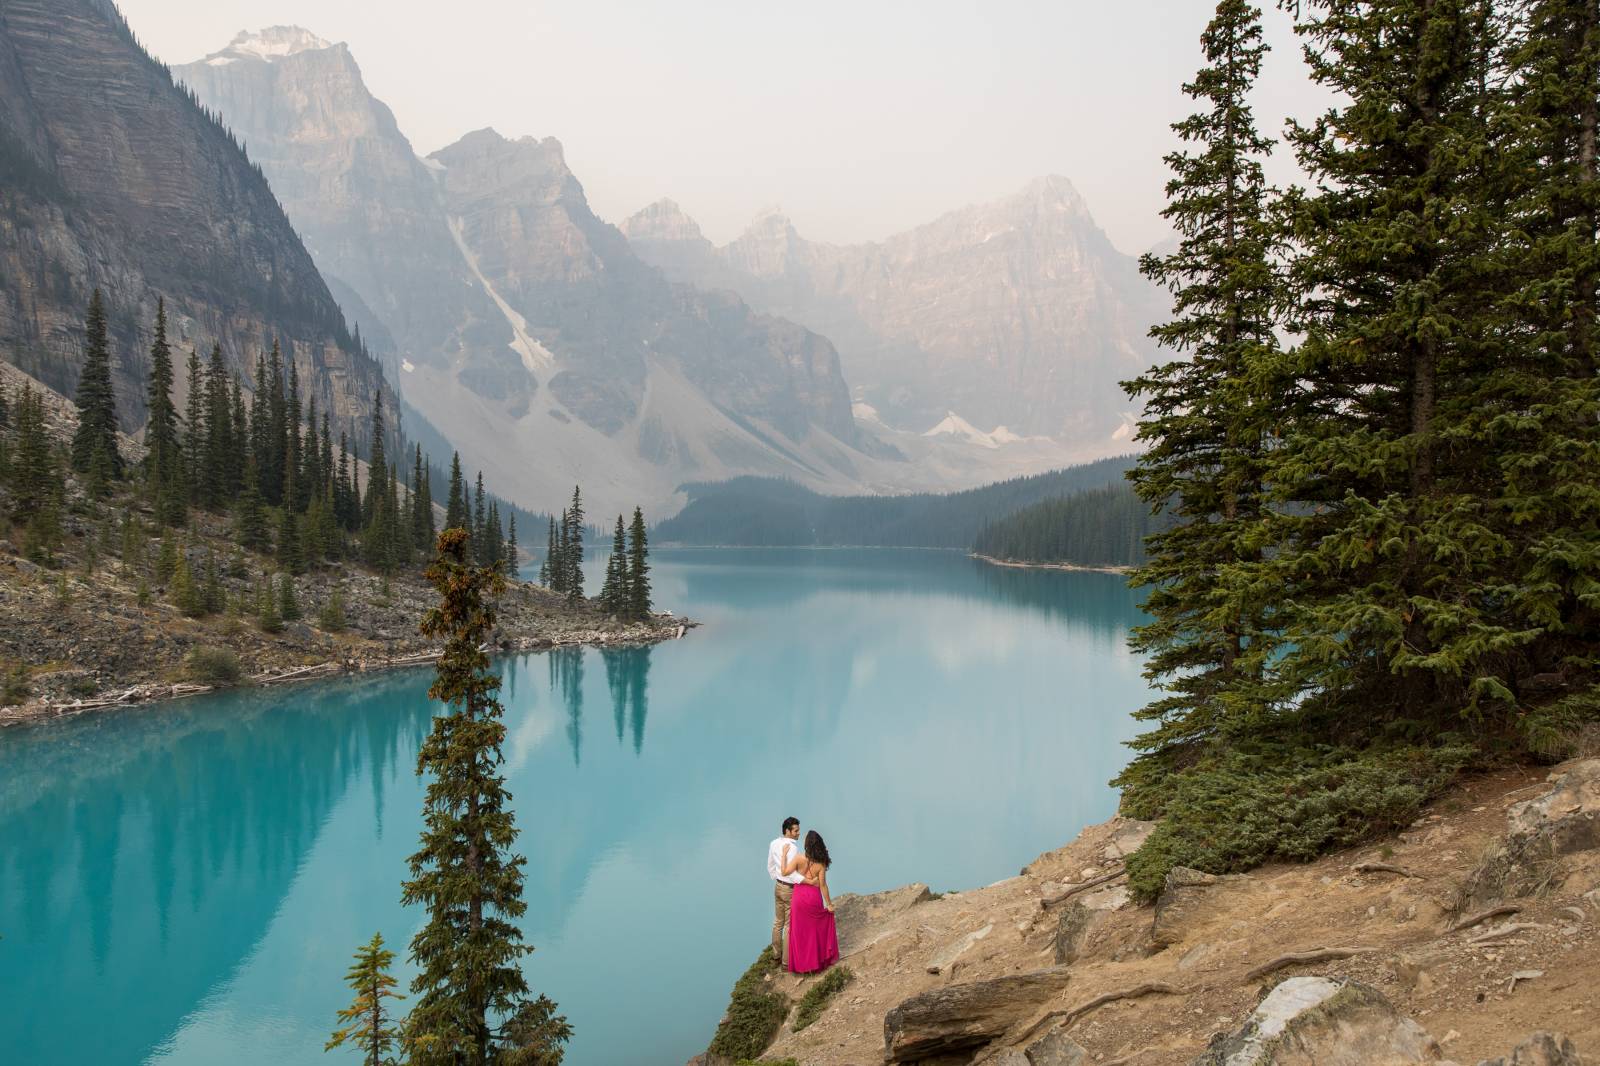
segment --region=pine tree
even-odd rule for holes
[[[298,513],[304,510],[306,502],[305,486],[302,479],[303,451],[301,432],[302,410],[296,362],[291,358],[288,363],[286,376],[287,382],[284,403],[284,441],[285,505]]]
[[[279,575],[277,590],[278,612],[281,618],[286,622],[299,620],[302,616],[293,576],[287,572]]]
[[[45,425],[42,398],[33,390],[30,382],[24,381],[16,399],[8,475],[12,513],[17,520],[24,521],[40,509],[48,506],[54,491],[53,482],[58,479]]]
[[[259,627],[264,633],[274,634],[282,632],[284,622],[279,611],[277,590],[270,578],[265,578],[257,584],[256,597],[256,619]]]
[[[145,432],[147,482],[158,520],[164,525],[182,527],[187,517],[186,490],[183,483],[183,460],[177,426],[177,415],[172,399],[173,373],[170,348],[167,341],[164,299],[160,299],[150,354],[151,365],[147,399],[147,420]]]
[[[201,603],[204,613],[220,613],[225,610],[227,598],[222,583],[219,565],[213,552],[208,549],[203,582],[200,592]]]
[[[465,486],[458,453],[453,453],[447,502],[445,529],[458,528],[467,529],[470,518]]]
[[[204,507],[206,445],[208,436],[206,393],[198,351],[192,348],[186,366],[187,392],[182,443],[182,453],[184,469],[184,482],[190,504]]]
[[[217,510],[222,508],[232,493],[229,474],[232,464],[234,429],[229,391],[231,378],[224,363],[220,344],[214,344],[209,358],[205,383],[206,429],[200,475],[196,481],[200,494],[200,502],[208,509]]]
[[[359,528],[359,503],[353,503],[355,494],[351,481],[351,465],[349,456],[347,435],[341,430],[334,500],[335,513],[343,529],[348,532]]]
[[[1145,674],[1167,691],[1137,715],[1163,724],[1135,743],[1162,762],[1220,729],[1232,713],[1245,717],[1262,697],[1255,689],[1275,647],[1268,607],[1274,591],[1250,577],[1262,556],[1262,520],[1267,507],[1264,471],[1273,420],[1283,417],[1286,389],[1276,386],[1275,310],[1281,289],[1272,260],[1279,235],[1261,165],[1272,143],[1257,132],[1248,99],[1264,54],[1259,10],[1244,0],[1222,0],[1200,40],[1207,64],[1183,90],[1203,107],[1172,127],[1186,147],[1165,157],[1172,172],[1164,214],[1182,240],[1175,252],[1143,257],[1141,271],[1172,292],[1174,318],[1150,333],[1177,357],[1124,386],[1146,410],[1137,437],[1150,445],[1130,475],[1139,495],[1154,512],[1171,511],[1177,522],[1150,539],[1150,558],[1133,579],[1150,590],[1144,607],[1153,620],[1137,629],[1133,646],[1149,655]],[[1151,773],[1143,759],[1122,779]]]
[[[287,386],[282,354],[276,339],[270,353],[267,384],[265,448],[266,456],[261,468],[263,493],[275,507],[283,504],[283,490],[288,483],[286,458],[288,443],[288,410]]]
[[[556,521],[553,513],[549,518],[548,542],[545,557],[541,563],[539,579],[539,584],[544,587],[554,589],[554,583],[558,557],[558,547]]]
[[[505,551],[505,570],[512,579],[519,579],[520,571],[520,552],[517,540],[515,511],[513,510],[509,518],[507,540]]]
[[[386,487],[384,478],[388,469],[384,440],[385,433],[382,404],[382,394],[379,390],[374,396],[368,464],[369,472],[367,491],[362,503],[361,520],[364,526],[370,526],[383,500]]]
[[[100,291],[97,287],[92,293],[85,320],[84,366],[79,379],[75,401],[79,414],[79,424],[72,442],[71,459],[73,469],[89,476],[90,484],[100,491],[110,481],[120,479],[125,471],[116,438],[117,423],[106,317]]]
[[[419,443],[415,448],[412,476],[412,503],[410,516],[412,541],[419,551],[425,551],[427,546],[434,543],[436,534],[434,527],[433,508],[428,476]]]
[[[575,486],[571,504],[566,512],[564,541],[562,555],[563,589],[570,603],[578,603],[583,597],[584,579],[582,567],[584,555],[583,541],[584,533],[584,513],[579,486]]]
[[[177,556],[169,590],[173,604],[187,617],[198,617],[204,613],[204,604],[200,591],[193,578],[185,553],[180,551]]]
[[[1494,456],[1505,482],[1499,514],[1505,524],[1512,574],[1506,579],[1512,628],[1540,635],[1520,648],[1506,674],[1502,702],[1516,701],[1518,727],[1531,747],[1558,753],[1577,724],[1572,715],[1600,717],[1600,678],[1593,666],[1600,636],[1600,494],[1595,488],[1600,461],[1600,341],[1595,320],[1600,303],[1600,146],[1600,9],[1586,0],[1531,0],[1515,7],[1519,20],[1510,55],[1505,121],[1509,142],[1496,154],[1508,183],[1510,231],[1502,261],[1507,280],[1506,316],[1524,328],[1499,340],[1494,381],[1480,409],[1484,451]],[[1549,673],[1563,674],[1568,693],[1552,706],[1531,711],[1518,680]]]
[[[231,387],[231,420],[232,432],[229,441],[226,469],[226,499],[243,489],[246,465],[250,462],[250,430],[239,379],[234,378]]]
[[[423,635],[446,640],[429,696],[452,709],[438,716],[418,758],[419,773],[429,774],[420,849],[410,858],[411,879],[404,884],[403,903],[425,905],[430,918],[412,941],[411,959],[420,967],[411,989],[418,996],[404,1031],[404,1047],[414,1066],[467,1063],[482,1066],[515,1049],[530,1061],[557,1063],[570,1031],[560,1018],[556,1029],[529,1033],[527,1023],[553,1007],[544,996],[531,1001],[518,961],[531,951],[514,921],[524,913],[522,858],[511,853],[517,833],[499,767],[505,730],[496,693],[500,680],[489,672],[483,646],[496,622],[493,601],[505,586],[502,576],[492,570],[468,566],[467,531],[450,527],[439,536],[437,557],[426,573],[441,599],[422,621]]]
[[[493,567],[502,573],[506,572],[504,535],[497,501],[491,501],[487,518],[485,545],[485,558],[482,564]]]
[[[291,507],[286,504],[279,508],[279,523],[276,541],[276,558],[279,565],[291,575],[305,572],[306,558],[302,540],[299,519]],[[292,490],[292,485],[287,487]]]
[[[328,599],[318,615],[318,627],[327,632],[337,633],[343,631],[347,625],[345,598],[342,586],[335,586],[331,591]]]
[[[169,529],[163,528],[156,561],[154,576],[159,585],[166,586],[175,574],[181,556],[176,543]]]
[[[599,598],[602,610],[613,616],[631,612],[631,598],[628,586],[628,558],[623,515],[619,514],[616,520],[612,548]]]
[[[340,1010],[337,1016],[342,1025],[334,1030],[324,1050],[332,1050],[350,1042],[362,1052],[364,1066],[389,1066],[394,1060],[387,1055],[398,1041],[399,1033],[384,1005],[385,999],[405,999],[403,995],[393,991],[396,981],[388,971],[395,954],[385,949],[382,934],[375,933],[371,940],[355,953],[354,962],[346,974],[346,982],[356,994],[349,1007]]]
[[[257,356],[249,418],[249,441],[248,458],[256,465],[257,489],[262,492],[263,500],[270,499],[264,487],[272,483],[271,450],[270,384],[268,377],[268,361],[266,355]]]
[[[636,506],[629,531],[629,556],[626,577],[626,586],[630,616],[637,620],[648,619],[652,609],[651,584],[649,578],[648,552],[646,526],[641,509]]]
[[[476,479],[471,531],[472,539],[471,545],[472,555],[479,566],[491,564],[486,557],[488,547],[487,526],[487,517],[483,477],[481,471],[477,474]]]
[[[255,464],[251,460],[246,469],[244,486],[238,502],[235,529],[235,536],[241,546],[251,551],[266,552],[271,548],[264,503],[259,490]]]
[[[1272,557],[1254,576],[1293,612],[1281,622],[1271,705],[1297,717],[1302,735],[1318,721],[1352,741],[1386,732],[1437,728],[1500,699],[1504,658],[1526,639],[1498,608],[1510,544],[1498,530],[1495,462],[1474,425],[1495,391],[1500,325],[1492,314],[1501,282],[1491,264],[1505,214],[1496,189],[1493,96],[1485,60],[1496,48],[1482,4],[1464,0],[1422,0],[1355,6],[1336,0],[1308,3],[1299,25],[1312,76],[1343,101],[1306,126],[1291,124],[1289,137],[1315,188],[1289,198],[1296,314],[1288,324],[1305,339],[1284,361],[1298,388],[1263,477],[1281,503],[1270,518]],[[1348,707],[1361,707],[1360,722],[1350,721]]]

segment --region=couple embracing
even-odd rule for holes
[[[790,816],[782,822],[782,834],[769,845],[767,868],[774,882],[775,916],[772,934],[773,957],[793,972],[799,974],[815,973],[826,969],[839,959],[835,918],[826,876],[831,860],[822,837],[815,830],[807,832],[803,847],[799,843],[800,821]],[[788,954],[784,949],[786,924],[788,928]]]

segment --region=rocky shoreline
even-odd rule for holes
[[[153,596],[140,605],[135,577],[112,560],[94,573],[45,569],[0,549],[0,616],[8,620],[0,635],[0,662],[26,664],[26,699],[0,709],[0,728],[184,697],[231,686],[195,676],[190,661],[195,649],[222,650],[239,665],[238,684],[275,685],[322,679],[343,674],[419,666],[433,662],[440,650],[417,632],[417,624],[435,593],[417,574],[384,578],[351,568],[321,571],[295,579],[304,616],[275,633],[264,632],[249,618],[232,612],[192,619]],[[610,618],[587,603],[576,605],[536,584],[512,581],[500,602],[498,624],[491,648],[501,654],[570,646],[633,647],[677,639],[698,625],[691,620],[665,613],[632,623]],[[315,617],[336,589],[345,603],[346,624],[334,630],[319,628]],[[248,574],[224,579],[229,598],[248,595],[254,578]]]
[[[1472,778],[1431,805],[1409,830],[1305,865],[1275,865],[1227,878],[1175,869],[1156,905],[1136,906],[1126,891],[1125,861],[1153,826],[1120,818],[1085,829],[1072,843],[1036,858],[1018,876],[978,890],[935,896],[923,885],[836,900],[843,962],[853,976],[813,1022],[796,1030],[794,1004],[819,981],[770,970],[759,984],[786,1004],[760,1061],[839,1066],[863,1063],[1020,1066],[1295,1066],[1306,1064],[1478,1063],[1482,1066],[1573,1066],[1600,1058],[1600,757],[1546,769],[1518,768]],[[728,1066],[709,1052],[693,1061],[701,1066]]]
[[[968,557],[996,566],[1008,568],[1053,570],[1118,574],[1130,574],[1133,568],[1124,566],[1097,566],[1063,563],[1032,562],[1003,559],[971,551]]]

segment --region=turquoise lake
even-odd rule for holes
[[[678,1065],[706,1046],[735,979],[767,941],[772,917],[764,851],[787,814],[828,838],[834,891],[872,892],[919,879],[942,891],[993,883],[1115,811],[1111,788],[1147,690],[1124,638],[1140,617],[1135,596],[1116,575],[993,568],[952,552],[678,549],[654,554],[657,605],[703,622],[684,639],[641,651],[564,650],[499,659],[508,731],[505,767],[525,854],[529,985],[555,999],[576,1029],[566,1060],[574,1066]],[[421,819],[415,756],[431,717],[427,669],[204,697],[0,732],[0,1059],[18,1066],[139,1063],[191,1066],[358,1062],[357,1054],[321,1050],[349,993],[342,981],[352,950],[380,931],[402,963],[421,916],[397,902]]]

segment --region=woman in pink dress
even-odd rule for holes
[[[826,969],[838,960],[839,956],[835,917],[827,881],[827,873],[831,860],[822,837],[814,830],[806,834],[803,857],[797,857],[795,866],[805,879],[794,888],[790,914],[789,962],[791,971],[798,974],[816,973]]]

